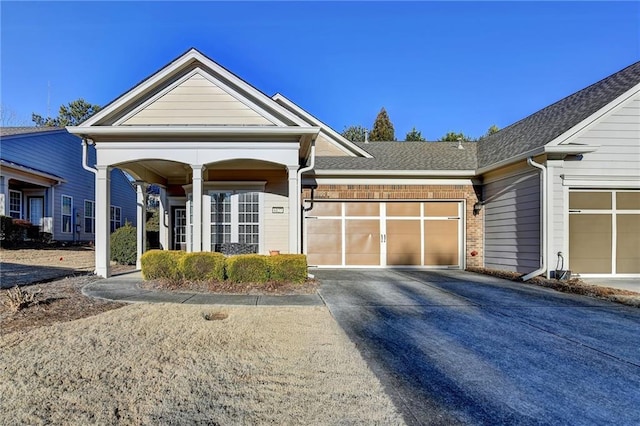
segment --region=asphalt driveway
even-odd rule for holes
[[[355,343],[373,370],[380,379],[409,424],[536,424],[625,425],[640,424],[640,310],[580,296],[564,294],[547,289],[460,271],[317,270],[313,273],[322,281],[320,293],[336,320]]]

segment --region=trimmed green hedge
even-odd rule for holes
[[[185,253],[181,251],[150,250],[144,253],[141,258],[142,272],[145,279],[167,279],[173,281],[181,280],[182,276],[179,266],[179,262]]]
[[[225,280],[225,257],[222,253],[208,252],[196,252],[194,253],[186,253],[179,259],[179,269],[184,279],[192,281],[206,281],[211,280],[220,282]]]
[[[268,256],[253,254],[245,254],[241,255],[237,255],[226,258],[226,273],[229,281],[236,283],[248,282],[255,283],[266,283],[269,279],[269,265],[267,260]]]
[[[143,254],[141,260],[144,279],[165,279],[176,283],[182,280],[193,281],[222,281],[227,280],[234,283],[250,282],[255,283],[264,283],[268,281],[302,283],[307,278],[307,261],[305,255],[289,254],[270,256],[251,254],[238,255],[226,257],[220,253],[206,252],[188,253],[180,251],[150,250]]]
[[[269,266],[270,281],[302,283],[307,279],[307,259],[305,254],[281,254],[267,257]]]

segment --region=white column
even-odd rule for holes
[[[9,196],[8,183],[9,179],[5,176],[0,177],[0,215],[9,216]]]
[[[136,220],[137,224],[136,228],[137,230],[137,248],[136,267],[139,271],[141,268],[141,258],[146,249],[146,184],[141,181],[136,181],[136,187],[137,199],[136,206],[137,216]]]
[[[193,172],[192,198],[193,218],[193,226],[192,249],[193,252],[202,252],[202,211],[203,189],[203,182],[202,178],[204,166],[202,165],[191,165]]]
[[[300,195],[298,192],[297,177],[298,165],[293,166],[288,166],[288,184],[289,206],[289,253],[300,253],[299,245],[300,243],[299,233],[300,207]]]
[[[110,277],[110,167],[101,165],[97,167],[95,195],[95,206],[96,210],[95,215],[95,271],[96,275],[106,278]]]
[[[159,217],[159,242],[163,250],[169,250],[170,247],[169,242],[169,213],[167,202],[166,189],[161,187],[159,189],[159,206],[158,211]]]

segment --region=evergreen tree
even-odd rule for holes
[[[364,142],[366,137],[367,129],[360,125],[353,125],[348,127],[345,127],[341,134],[347,139],[353,142]]]
[[[67,105],[60,106],[58,117],[53,118],[49,117],[45,118],[35,113],[32,114],[32,120],[37,127],[53,127],[76,126],[98,112],[101,108],[100,106],[91,104],[81,98],[71,102]]]
[[[460,140],[461,141],[470,141],[474,140],[470,137],[461,132],[460,133],[452,132],[447,132],[444,136],[439,139],[439,141],[450,141],[455,142]]]
[[[373,127],[370,133],[369,138],[370,141],[396,141],[395,137],[394,128],[384,107],[383,107],[378,114],[374,122]]]
[[[422,137],[421,132],[415,129],[417,128],[413,127],[411,131],[407,133],[405,137],[405,141],[426,141],[426,139]]]

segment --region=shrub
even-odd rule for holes
[[[132,227],[128,221],[124,226],[120,227],[111,234],[111,260],[115,261],[120,264],[131,265],[136,264],[137,252],[137,241],[136,228]]]
[[[225,280],[225,257],[221,253],[209,252],[197,252],[193,253],[188,253],[182,256],[179,261],[179,269],[182,275],[186,280],[199,281],[211,280],[220,282]]]
[[[267,256],[252,254],[243,254],[226,258],[226,271],[229,281],[236,283],[250,282],[251,283],[263,283],[269,281],[269,273]]]
[[[150,250],[150,251],[145,252],[141,258],[142,274],[145,279],[165,279],[174,282],[181,279],[181,275],[179,267],[179,261],[186,253],[178,251]]]
[[[282,255],[269,256],[268,258],[270,276],[270,280],[277,282],[286,282],[303,283],[307,277],[307,262],[306,255],[302,254],[280,254]]]
[[[0,216],[0,239],[5,247],[10,246],[13,241],[14,232],[13,219],[9,216]]]
[[[5,294],[6,300],[3,301],[3,304],[12,310],[16,312],[33,305],[37,304],[38,302],[36,299],[40,293],[40,289],[36,292],[32,293],[27,291],[23,291],[20,287],[16,286],[13,288],[8,290]]]

